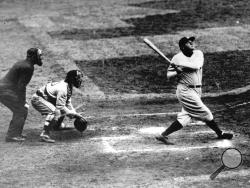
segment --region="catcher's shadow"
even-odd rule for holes
[[[84,133],[81,133],[75,129],[70,129],[72,130],[66,130],[56,131],[52,131],[51,133],[51,137],[57,141],[61,141],[59,142],[63,141],[76,140],[82,138],[83,138]]]
[[[85,131],[87,132],[87,130],[86,130],[83,132],[82,133],[78,131],[75,129],[71,129],[71,130],[53,131],[51,131],[51,137],[56,140],[55,144],[66,143],[78,141],[85,138]],[[21,143],[21,144],[29,146],[40,146],[45,144],[47,143],[41,142],[40,141],[40,136],[42,129],[42,128],[40,129],[26,129],[24,133],[25,133],[27,137],[25,141]]]

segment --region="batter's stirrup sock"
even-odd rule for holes
[[[161,135],[163,136],[167,136],[172,133],[177,131],[183,128],[183,127],[177,120],[171,124]]]
[[[211,128],[218,136],[221,136],[222,134],[222,132],[215,121],[213,120],[209,121],[206,122],[207,126]]]

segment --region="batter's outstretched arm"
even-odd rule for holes
[[[177,74],[177,72],[173,71],[169,71],[167,74],[167,78],[170,79],[173,77],[175,77]]]

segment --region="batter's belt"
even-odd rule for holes
[[[201,85],[188,85],[189,88],[201,88],[203,86]]]
[[[201,88],[203,86],[201,85],[190,85],[182,83],[179,83],[186,86],[190,88]]]

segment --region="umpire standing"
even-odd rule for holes
[[[177,115],[177,119],[159,136],[156,139],[166,144],[169,144],[167,136],[174,132],[179,130],[185,126],[190,122],[191,118],[195,118],[204,121],[208,127],[210,127],[217,135],[219,139],[232,139],[233,135],[230,133],[223,133],[214,120],[213,116],[211,112],[207,106],[202,102],[201,98],[202,76],[202,69],[204,61],[204,56],[202,51],[195,49],[195,43],[194,45],[195,37],[186,38],[188,37],[182,37],[179,42],[179,46],[181,51],[173,57],[171,65],[168,70],[167,77],[170,78],[176,76],[178,77],[178,82],[176,94],[179,101],[182,106],[182,111]]]
[[[26,87],[30,81],[33,75],[34,69],[34,65],[42,66],[42,51],[37,48],[31,48],[27,50],[27,56],[25,60],[19,61],[12,66],[9,71],[0,81],[0,102],[10,109],[13,113],[12,119],[9,125],[9,129],[8,129],[6,138],[6,142],[19,142],[25,140],[25,136],[22,135],[23,128],[27,117],[28,111],[29,106],[26,101]]]

